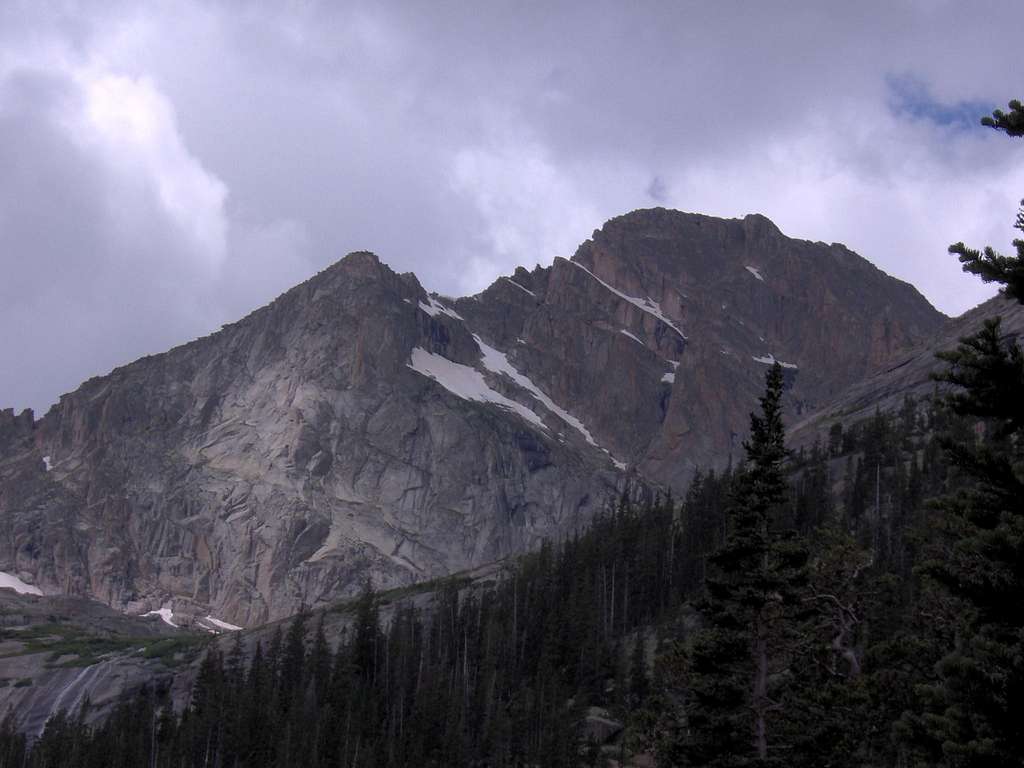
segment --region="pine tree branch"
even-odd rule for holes
[[[1019,100],[1011,100],[1008,105],[1010,111],[1006,113],[999,109],[993,110],[991,117],[981,117],[981,125],[1003,132],[1012,137],[1024,137],[1024,107]]]

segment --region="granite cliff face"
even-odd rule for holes
[[[1001,317],[1001,330],[1005,336],[1019,340],[1024,334],[1024,307],[1016,301],[997,296],[958,317],[948,320],[934,336],[913,346],[901,350],[867,376],[852,382],[850,386],[809,415],[791,424],[787,438],[791,448],[808,447],[816,440],[826,441],[829,429],[835,424],[850,425],[870,418],[877,409],[885,412],[899,409],[907,396],[921,400],[946,387],[931,379],[931,374],[944,368],[945,364],[936,358],[936,352],[955,349],[959,339],[979,331],[987,319]]]
[[[568,260],[503,277],[477,296],[453,300],[427,295],[413,275],[397,275],[367,252],[353,254],[219,333],[89,380],[39,419],[0,411],[0,568],[53,593],[90,596],[131,614],[169,606],[177,617],[212,615],[245,627],[354,592],[368,575],[385,587],[483,564],[577,529],[619,494],[657,486],[681,489],[696,466],[719,466],[736,456],[768,364],[775,358],[787,364],[792,417],[823,403],[897,350],[926,340],[945,320],[914,288],[885,275],[842,246],[790,240],[761,215],[730,221],[658,209],[637,212],[609,221]]]
[[[892,279],[843,246],[788,239],[763,215],[732,221],[654,208],[613,219],[578,249],[572,260],[556,259],[551,267],[500,279],[480,296],[457,301],[458,312],[505,348],[514,348],[532,377],[559,402],[570,402],[605,447],[648,480],[681,490],[696,467],[724,466],[730,456],[739,459],[749,414],[762,391],[766,366],[777,359],[787,368],[791,422],[825,404],[902,349],[929,340],[946,321],[911,285]]]
[[[459,397],[410,366],[415,351],[448,365],[455,380],[475,373],[482,390],[500,401],[502,391],[533,404],[507,376],[479,371],[480,348],[465,324],[424,292],[413,277],[395,275],[370,254],[354,254],[249,317],[209,337],[89,380],[37,422],[8,414],[3,427],[0,559],[8,572],[28,574],[45,592],[89,595],[133,613],[171,604],[176,614],[206,612],[245,627],[358,589],[368,574],[384,586],[445,573],[525,549],[579,526],[623,485],[609,457],[570,428],[562,441],[542,422],[559,420],[539,407],[540,416],[509,398],[500,405]]]

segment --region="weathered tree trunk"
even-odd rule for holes
[[[755,644],[754,651],[756,667],[753,690],[754,728],[754,747],[759,760],[766,760],[768,749],[766,722],[766,715],[768,707],[767,687],[768,671],[768,647],[766,631],[763,621],[759,619],[756,623],[755,632]]]

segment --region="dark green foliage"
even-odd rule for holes
[[[852,537],[838,526],[830,525],[818,531],[810,547],[815,553],[809,564],[806,587],[801,597],[802,610],[795,618],[789,633],[790,689],[778,739],[787,746],[787,763],[792,766],[863,765],[869,752],[864,723],[870,718],[873,707],[866,685],[864,651],[872,610],[873,590],[878,585],[871,577],[872,555],[858,546]]]
[[[999,318],[988,321],[976,334],[962,339],[957,349],[939,355],[950,366],[936,378],[955,387],[945,400],[953,413],[968,420],[975,429],[967,434],[948,434],[943,444],[960,481],[936,501],[936,535],[929,540],[918,570],[950,629],[932,681],[920,687],[917,705],[907,711],[896,729],[915,764],[968,767],[1019,765],[1024,751],[1024,613],[1021,609],[1024,581],[1024,362],[1017,340],[1003,337]],[[957,244],[949,250],[959,254],[965,270],[1003,285],[1005,295],[1024,302],[1024,241],[1016,239],[1017,257],[1003,257],[986,248],[984,257]],[[1013,136],[1024,136],[1024,113],[1019,102],[1013,101],[1008,114],[997,110],[982,123]],[[1016,229],[1024,231],[1024,212],[1017,214]]]
[[[995,282],[1002,285],[1001,292],[1008,298],[1019,300],[1024,299],[1024,239],[1015,238],[1012,242],[1017,254],[1010,257],[999,253],[988,245],[981,251],[967,247],[962,241],[949,246],[949,252],[958,256],[964,270],[977,275],[985,282]],[[1018,212],[1014,225],[1017,230],[1024,231],[1024,201],[1021,202],[1022,207]]]
[[[988,426],[996,429],[995,437],[1004,438],[1020,432],[1024,427],[1024,400],[1019,396],[1024,390],[1024,356],[1014,340],[1002,338],[1000,317],[985,321],[982,329],[974,335],[961,339],[957,350],[938,353],[938,357],[949,364],[948,368],[936,375],[936,379],[954,385],[955,389],[945,399],[955,413],[989,421]]]
[[[794,530],[807,536],[807,573],[793,581],[788,601],[779,600],[780,611],[769,655],[769,690],[774,708],[765,720],[769,729],[768,760],[795,766],[896,765],[908,758],[905,745],[892,739],[893,726],[905,711],[921,706],[921,687],[935,680],[935,667],[952,642],[955,611],[926,588],[914,568],[939,534],[924,501],[963,482],[936,432],[966,440],[972,433],[969,420],[950,412],[942,402],[907,400],[897,414],[878,413],[863,422],[845,427],[828,453],[817,446],[796,455],[788,464],[789,493],[768,518],[777,546],[783,549],[799,541]],[[663,764],[743,764],[756,762],[750,738],[751,705],[750,662],[753,621],[727,622],[737,611],[705,611],[702,631],[678,634],[658,660],[658,674],[642,720],[660,738]],[[719,718],[708,718],[695,702],[700,697],[718,705]],[[733,502],[743,494],[739,480],[733,486]],[[717,515],[723,515],[727,504],[718,497]],[[695,733],[694,717],[709,731]],[[711,581],[722,580],[711,567]]]
[[[986,116],[981,118],[982,125],[1003,131],[1008,135],[1017,137],[1024,136],[1024,108],[1019,100],[1011,100],[1008,104],[1010,112],[1006,113],[998,109],[994,109],[991,117]]]
[[[957,350],[941,355],[951,366],[940,378],[958,386],[948,399],[951,410],[976,422],[978,431],[944,440],[948,457],[961,478],[957,485],[936,502],[935,532],[917,569],[934,591],[933,599],[952,617],[953,635],[935,669],[936,679],[921,689],[919,706],[905,715],[898,730],[920,764],[959,766],[1018,766],[1024,743],[1019,712],[1024,711],[1024,616],[1019,607],[1024,588],[1024,424],[1018,412],[1024,389],[1020,352],[1015,341],[1001,338],[999,321],[990,321],[975,335],[962,340]]]
[[[760,414],[752,414],[749,441],[745,443],[746,463],[739,474],[726,512],[727,532],[724,543],[709,557],[710,570],[705,581],[706,593],[701,610],[705,626],[693,640],[682,669],[686,698],[686,729],[678,741],[668,741],[662,753],[672,763],[699,766],[736,766],[768,762],[769,750],[786,694],[786,683],[779,676],[779,665],[788,662],[788,638],[785,628],[799,609],[805,578],[806,551],[792,530],[779,529],[777,515],[786,498],[787,484],[783,466],[786,454],[781,412],[783,380],[781,367],[776,363],[768,373]]]
[[[997,252],[990,246],[986,246],[982,252],[969,248],[961,241],[949,247],[949,252],[958,256],[964,271],[978,275],[985,282],[996,282],[1003,286],[1001,290],[1007,297],[1019,301],[1024,300],[1024,239],[1017,238],[1012,241],[1016,252],[1016,256],[1006,256]],[[1005,132],[1009,137],[1024,137],[1024,109],[1019,101],[1014,100],[1008,103],[1010,111],[1006,113],[1000,110],[994,110],[991,117],[983,117],[981,121],[983,125]],[[1016,218],[1014,228],[1024,232],[1024,200]]]

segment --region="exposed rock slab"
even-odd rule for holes
[[[788,438],[791,447],[808,446],[817,439],[825,441],[832,424],[853,424],[868,418],[877,410],[885,412],[899,409],[907,397],[923,399],[944,388],[930,377],[946,365],[935,356],[937,352],[956,348],[958,340],[979,331],[986,319],[1002,317],[1001,327],[1006,336],[1019,338],[1024,332],[1024,308],[1018,303],[998,296],[949,321],[933,336],[897,353],[871,374],[854,382],[842,393],[825,404],[818,410],[793,425]]]
[[[161,658],[146,652],[176,639],[195,637],[186,632],[174,631],[160,621],[125,616],[98,602],[79,598],[19,596],[9,590],[0,590],[0,704],[4,713],[10,712],[21,730],[33,737],[41,732],[49,718],[62,710],[76,717],[86,703],[86,722],[93,723],[105,717],[124,695],[147,685],[160,685],[183,697],[191,678],[191,668],[184,658],[176,665],[175,645]]]

